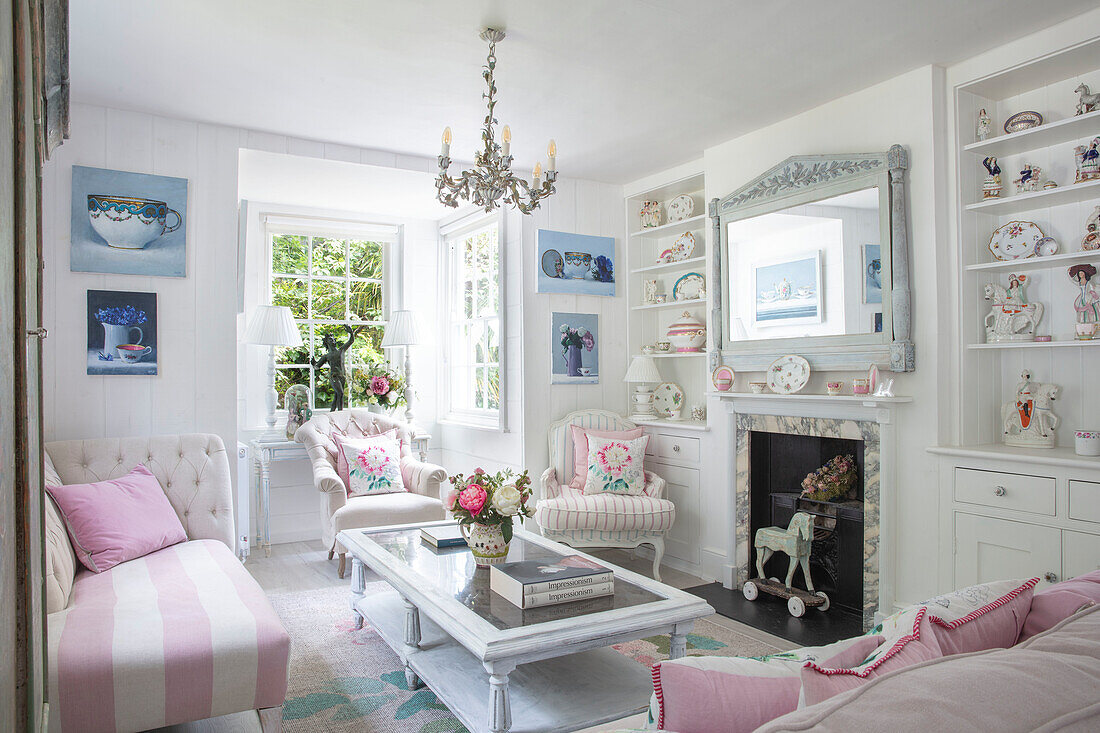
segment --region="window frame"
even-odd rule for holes
[[[400,278],[394,275],[399,271],[402,248],[403,227],[399,225],[317,217],[301,217],[269,214],[262,217],[265,243],[264,303],[271,304],[274,278],[300,279],[306,281],[307,318],[294,318],[295,325],[306,326],[311,338],[317,326],[353,324],[385,329],[396,298],[400,298]],[[273,238],[279,235],[303,236],[308,238],[319,237],[344,240],[345,271],[343,276],[314,275],[311,271],[313,254],[311,245],[307,242],[307,264],[305,273],[275,273],[273,266],[274,253]],[[350,284],[359,282],[378,283],[382,290],[382,319],[377,321],[354,321],[346,317],[350,310]],[[348,240],[355,240],[379,242],[383,244],[382,279],[351,277]],[[344,283],[344,319],[331,320],[308,317],[313,295],[314,280]],[[311,409],[316,410],[318,370],[308,363],[277,362],[275,366],[277,375],[280,369],[307,369],[310,375]],[[351,360],[347,363],[349,379],[354,374],[357,363]],[[276,416],[286,416],[286,408],[284,404],[276,410]],[[385,347],[382,352],[388,362],[391,350]],[[282,395],[277,395],[277,404],[282,401]],[[349,393],[346,408],[351,406]]]
[[[442,397],[442,415],[440,422],[464,427],[506,432],[507,356],[507,293],[505,233],[505,218],[498,212],[487,215],[479,211],[440,226],[440,241],[442,284],[441,318],[442,366],[439,383],[439,390]],[[497,263],[498,303],[496,317],[498,324],[498,358],[497,363],[499,396],[497,408],[455,408],[453,401],[451,372],[453,365],[454,334],[459,322],[452,319],[454,300],[457,296],[459,263],[456,243],[468,235],[490,227],[495,227],[497,236]],[[461,324],[491,319],[492,315],[463,320]]]

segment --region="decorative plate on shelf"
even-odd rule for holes
[[[666,219],[668,223],[672,223],[682,221],[691,216],[694,210],[694,202],[692,198],[685,194],[681,194],[670,201],[667,206],[667,214]]]
[[[723,365],[715,369],[712,374],[712,382],[717,390],[723,392],[729,391],[732,388],[735,377],[735,373],[729,366]]]
[[[1005,122],[1003,127],[1006,133],[1010,134],[1033,128],[1039,126],[1043,123],[1043,118],[1041,114],[1035,111],[1021,111],[1009,117]]]
[[[549,277],[554,278],[561,277],[563,272],[564,261],[560,253],[553,249],[549,249],[543,253],[541,260],[541,266],[544,273]]]
[[[767,384],[771,391],[777,394],[793,394],[798,392],[807,385],[810,374],[810,367],[806,359],[797,355],[786,355],[775,360],[769,367],[767,374]]]
[[[657,263],[660,264],[670,262],[674,251],[670,248],[664,250],[658,255],[657,259]]]
[[[869,385],[870,394],[874,394],[877,389],[879,378],[879,371],[877,365],[872,363],[869,368],[867,377]]]
[[[685,233],[676,239],[672,246],[669,261],[681,261],[689,258],[694,251],[695,245],[695,238],[690,231]]]
[[[1011,221],[994,230],[988,246],[989,250],[997,260],[1006,261],[1033,257],[1036,253],[1036,248],[1040,240],[1044,238],[1044,234],[1036,224],[1026,221]]]
[[[653,393],[654,407],[658,414],[663,418],[669,418],[674,410],[681,411],[684,404],[684,393],[682,389],[677,383],[665,382],[660,384],[655,388]]]
[[[674,300],[691,300],[700,298],[700,294],[705,290],[705,279],[702,274],[695,272],[689,272],[680,277],[674,284],[672,296]]]

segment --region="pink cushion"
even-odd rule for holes
[[[338,444],[349,470],[348,496],[352,497],[402,492],[406,491],[401,469],[401,452],[399,442],[387,432],[358,439],[341,438]]]
[[[805,706],[814,705],[835,695],[860,686],[875,677],[925,661],[942,657],[934,637],[927,637],[895,643],[896,649],[883,657],[881,663],[867,669],[864,675],[851,668],[833,669],[807,664],[801,670],[802,693]]]
[[[47,487],[63,517],[76,554],[82,564],[95,573],[99,573],[121,563],[187,540],[184,528],[156,478],[145,466],[138,464],[128,474],[116,479],[94,483]]]
[[[337,448],[336,453],[336,467],[337,473],[344,485],[346,491],[350,491],[350,467],[342,448],[342,442],[361,440],[367,440],[381,436],[385,436],[398,441],[398,429],[394,428],[373,436],[365,436],[362,438],[350,438],[340,434],[334,433],[332,436]]]
[[[799,677],[800,665],[812,660],[838,666],[856,665],[883,641],[881,636],[864,636],[840,641],[823,647],[806,648],[759,658],[691,657],[659,663],[653,667],[654,690],[659,703],[659,729],[681,733],[746,733],[773,719],[797,709],[801,683]]]
[[[645,431],[641,427],[623,431],[599,430],[584,428],[574,425],[570,425],[574,450],[574,474],[568,485],[576,489],[582,490],[587,479],[588,453],[588,434],[597,437],[624,440],[636,439],[643,436]]]
[[[1025,620],[1019,641],[1023,641],[1054,626],[1075,613],[1083,607],[1092,604],[1100,604],[1100,569],[1047,587],[1033,595],[1029,612]]]
[[[1039,578],[1033,578],[1026,581],[1000,581],[971,587],[927,601],[928,611],[921,634],[929,634],[935,638],[944,656],[985,650],[995,648],[1008,648],[1015,645],[1027,618],[1032,601],[1033,589]]]

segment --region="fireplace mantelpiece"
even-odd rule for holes
[[[731,432],[736,443],[735,490],[732,524],[734,539],[734,578],[738,586],[750,577],[753,560],[749,510],[749,437],[751,432],[768,432],[843,438],[864,441],[864,628],[872,626],[880,608],[888,615],[893,605],[893,556],[891,543],[880,544],[880,537],[894,537],[893,468],[893,413],[899,403],[909,402],[911,398],[867,398],[847,399],[813,395],[746,395],[735,393],[711,393],[722,398],[729,415]]]

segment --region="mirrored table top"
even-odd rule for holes
[[[390,530],[361,530],[362,535],[396,558],[422,580],[434,585],[437,591],[451,596],[497,629],[512,629],[660,601],[665,597],[619,577],[615,578],[613,595],[524,610],[490,590],[490,568],[477,566],[467,547],[436,548],[422,539],[419,527]],[[508,561],[539,560],[555,562],[571,553],[557,551],[528,540],[523,532],[517,532],[509,545]],[[614,566],[601,562],[614,571]]]

